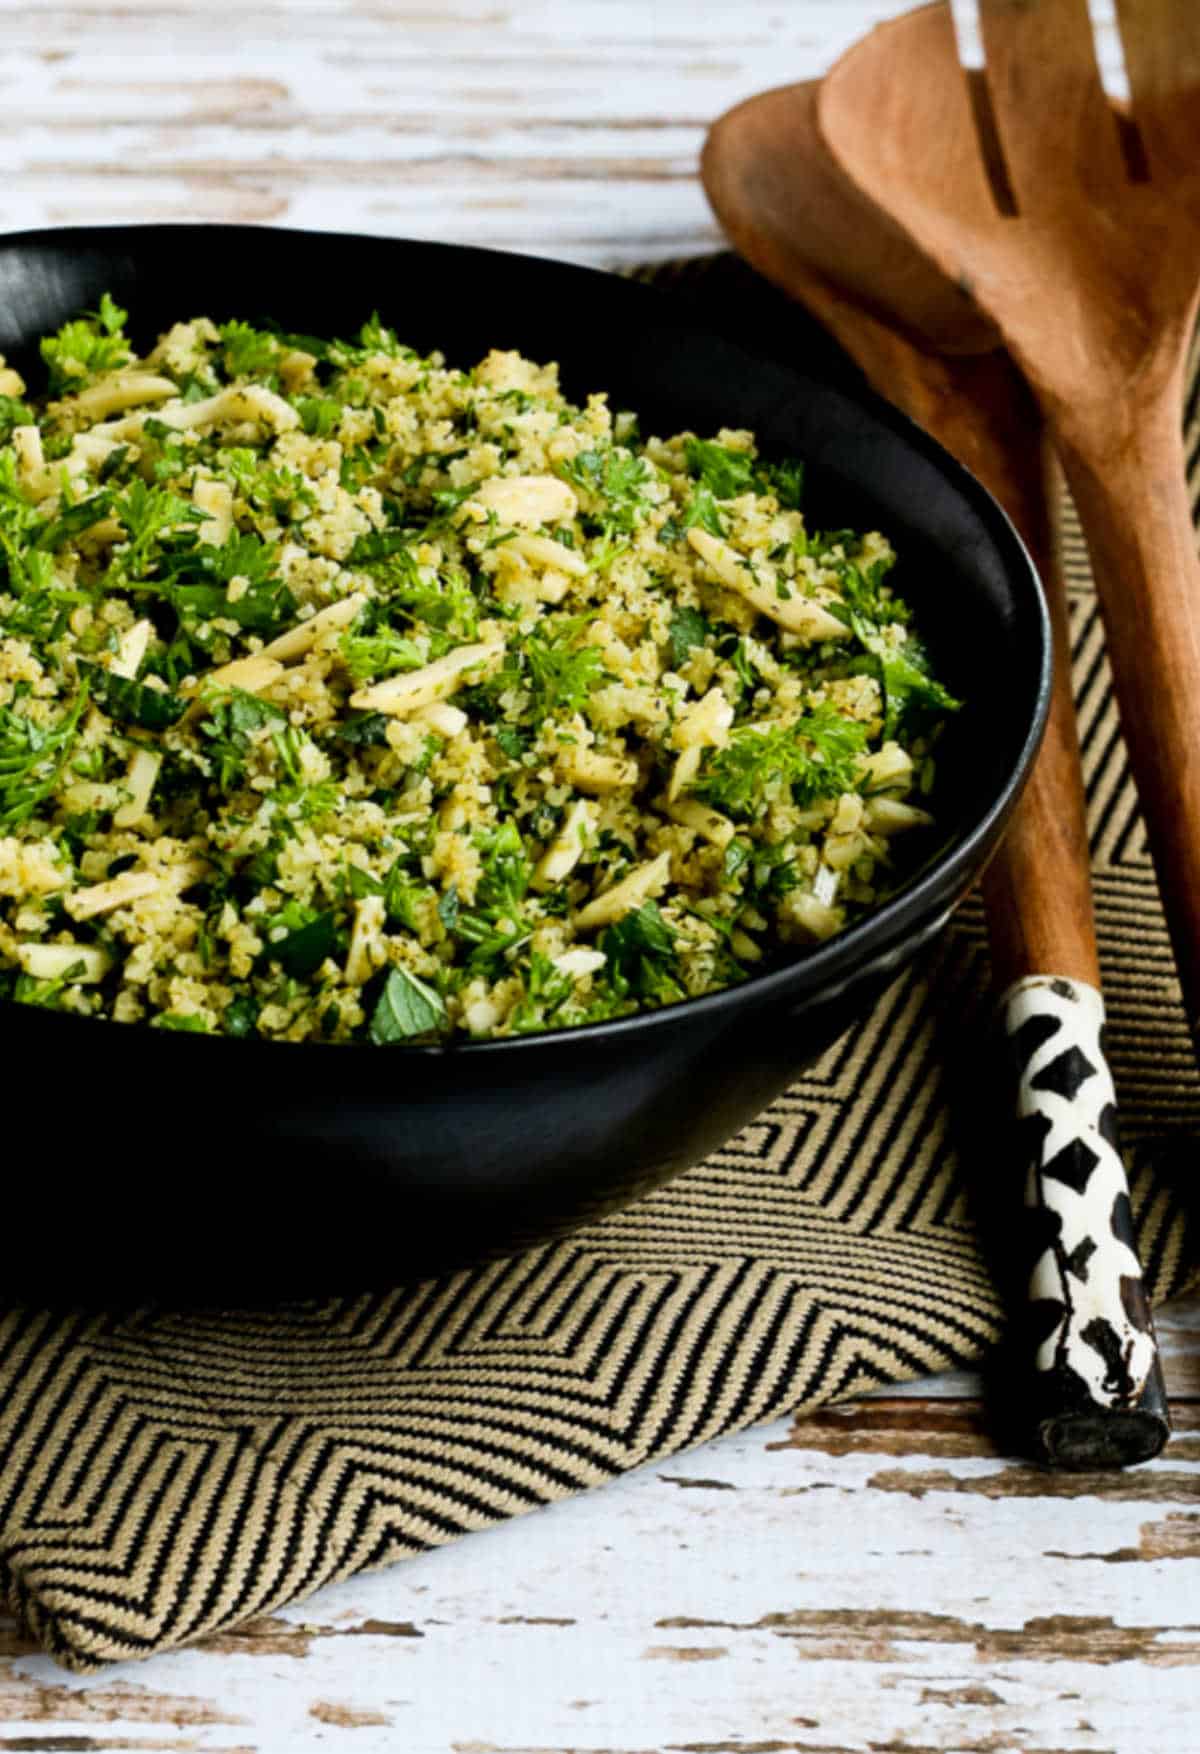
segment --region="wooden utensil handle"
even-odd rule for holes
[[[1043,744],[1002,845],[985,872],[982,882],[994,982],[1000,993],[1027,975],[1055,974],[1099,988],[1100,977],[1092,900],[1086,810],[1073,691],[1068,599],[1052,509],[1057,501],[1058,475],[1049,443],[1030,442],[1042,426],[1030,396],[1027,437],[977,461],[976,472],[1012,517],[1041,577],[1052,629],[1054,656],[1051,702]]]
[[[1061,455],[1085,530],[1106,626],[1115,690],[1193,1038],[1200,1023],[1200,566],[1188,495],[1184,447],[1180,425],[1181,389],[1177,383],[1122,445],[1106,446],[1102,454],[1076,447],[1069,434],[1060,438]]]

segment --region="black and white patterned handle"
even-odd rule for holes
[[[1032,1257],[1029,1308],[1037,1404],[1034,1423],[1038,1456],[1050,1466],[1085,1469],[1130,1465],[1157,1455],[1170,1433],[1167,1406],[1152,1321],[1135,1244],[1127,1176],[1118,1143],[1115,1092],[1103,1049],[1104,1000],[1094,986],[1063,978],[1033,976],[1015,983],[1001,998],[1001,1015],[1018,1074],[1018,1127],[1029,1157],[1025,1202]]]

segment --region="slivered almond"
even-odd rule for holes
[[[368,600],[367,592],[359,591],[350,594],[284,632],[263,648],[259,656],[284,662],[288,662],[307,653],[325,633],[349,627]]]
[[[573,979],[579,979],[600,971],[606,964],[607,958],[603,952],[580,946],[570,949],[550,959],[555,968],[561,973]]]
[[[130,760],[124,783],[129,796],[114,813],[113,824],[116,828],[131,827],[145,815],[161,766],[161,756],[150,750],[138,749]]]
[[[562,777],[578,789],[593,795],[603,795],[635,783],[638,776],[637,764],[631,759],[602,754],[588,748],[565,746],[556,755],[555,764]]]
[[[63,412],[81,415],[90,423],[147,402],[158,402],[179,397],[179,388],[175,383],[161,375],[145,372],[126,372],[107,376],[62,404]]]
[[[613,923],[638,907],[645,901],[662,893],[669,882],[671,855],[665,851],[653,860],[636,867],[612,888],[593,899],[575,917],[575,928],[585,931]]]
[[[690,829],[711,844],[721,849],[727,848],[735,833],[734,824],[726,817],[698,800],[692,799],[682,799],[677,802],[669,802],[666,814],[675,822]]]
[[[780,917],[782,925],[799,928],[802,934],[817,940],[827,939],[840,929],[843,922],[837,911],[819,900],[815,895],[797,891],[787,897],[780,908]]]
[[[130,680],[135,678],[145,656],[150,640],[154,633],[153,623],[146,618],[137,622],[121,636],[117,655],[109,666],[110,673],[119,677]]]
[[[74,919],[85,920],[130,904],[158,891],[162,885],[162,879],[152,872],[130,870],[102,883],[74,891],[65,898],[64,908]]]
[[[897,799],[885,797],[876,797],[867,800],[865,807],[866,823],[874,834],[888,836],[917,827],[929,826],[934,820],[933,816],[925,810]]]
[[[28,486],[37,480],[39,484],[45,466],[40,431],[36,425],[19,425],[12,429],[11,442],[17,458],[17,470],[19,478]]]
[[[712,687],[704,696],[682,709],[677,718],[672,732],[672,742],[677,749],[684,750],[694,747],[721,747],[728,741],[728,734],[734,720],[734,709],[720,688]]]
[[[182,685],[179,692],[191,696],[199,696],[201,692],[214,686],[223,689],[236,687],[248,693],[261,694],[284,673],[284,665],[262,654],[255,654],[217,667]],[[195,712],[203,707],[202,700],[196,699],[191,710]]]
[[[481,508],[485,513],[493,513],[502,525],[532,528],[568,522],[578,512],[578,499],[572,488],[556,477],[547,475],[528,476],[494,477],[482,483],[463,504],[463,511],[469,514],[469,508]]]
[[[459,708],[445,701],[439,701],[418,709],[411,716],[412,722],[427,726],[438,735],[448,740],[460,735],[469,722],[468,715]]]
[[[372,952],[376,947],[380,948],[380,963],[387,958],[382,943],[382,930],[386,913],[385,898],[379,895],[368,895],[357,901],[345,971],[346,980],[350,985],[361,986],[374,974],[375,964]]]
[[[122,788],[115,783],[80,780],[68,784],[61,793],[61,801],[73,812],[96,810],[113,810],[118,804],[122,796]]]
[[[577,577],[586,576],[589,570],[586,560],[575,550],[554,539],[534,534],[521,533],[513,537],[503,545],[500,551],[509,550],[534,566],[543,569],[552,569]]]
[[[576,800],[566,811],[558,833],[538,862],[533,876],[533,888],[542,890],[552,887],[566,878],[580,860],[588,839],[594,833],[596,824],[596,807],[587,800]]]
[[[207,514],[204,521],[197,526],[197,538],[202,543],[214,546],[222,546],[233,532],[233,491],[227,482],[215,480],[197,479],[194,483],[192,493],[194,506]]]
[[[753,567],[728,544],[702,529],[694,527],[687,532],[688,542],[724,586],[739,596],[758,612],[807,642],[849,638],[852,630],[823,608],[820,601],[804,594],[798,587],[784,582],[783,587],[790,595],[780,596],[780,580],[774,568],[765,562],[755,563]],[[826,600],[836,600],[830,592]]]
[[[470,673],[501,654],[504,642],[478,642],[459,647],[420,669],[390,678],[352,695],[349,703],[356,709],[406,717],[454,692]]]
[[[36,942],[18,944],[15,948],[15,956],[24,973],[37,980],[55,980],[66,976],[71,969],[79,969],[73,978],[79,984],[94,984],[100,981],[112,966],[112,957],[99,946]]]

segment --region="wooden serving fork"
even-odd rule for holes
[[[1195,0],[1119,0],[1118,13],[1132,93],[1132,113],[1116,111],[1101,88],[1086,0],[979,0],[986,69],[966,75],[958,60],[951,8],[939,3],[878,28],[840,60],[820,87],[817,118],[826,146],[847,177],[995,322],[1045,412],[1084,525],[1105,620],[1117,696],[1193,1036],[1200,1025],[1200,565],[1188,500],[1181,419],[1186,353],[1200,303],[1200,9]]]
[[[1128,1465],[1156,1454],[1168,1435],[1166,1400],[1135,1250],[1124,1168],[1116,1147],[1114,1097],[1100,1038],[1103,1008],[1091,897],[1084,796],[1071,686],[1067,598],[1056,550],[1041,415],[992,326],[964,303],[960,290],[845,179],[829,159],[816,125],[817,86],[803,83],[760,94],[735,108],[713,125],[701,158],[705,190],[733,243],[747,260],[821,319],[884,395],[908,412],[979,476],[1012,515],[1040,569],[1055,634],[1056,670],[1046,739],[1009,831],[982,882],[1000,1012],[1019,1061],[1017,1102],[1031,1149],[1026,1204],[1036,1362],[1023,1423],[1039,1456],[1053,1465],[1076,1468]],[[1071,1091],[1043,1087],[1043,1075],[1066,1055],[1071,1066],[1086,1060],[1092,1075]],[[1056,1157],[1078,1184],[1084,1163],[1096,1159],[1083,1188],[1044,1173]]]

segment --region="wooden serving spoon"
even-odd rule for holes
[[[916,419],[985,482],[1021,530],[1045,584],[1055,643],[1055,675],[1045,741],[1005,839],[982,880],[994,975],[1008,1032],[1020,1044],[1042,1034],[1041,1053],[1019,1069],[1018,1111],[1035,1134],[1027,1182],[1033,1264],[1031,1303],[1039,1324],[1033,1435],[1041,1459],[1064,1468],[1127,1465],[1157,1454],[1169,1433],[1165,1395],[1133,1241],[1124,1168],[1112,1140],[1099,1136],[1099,1111],[1114,1098],[1098,1035],[1103,1012],[1092,903],[1084,793],[1071,685],[1067,595],[1057,553],[1048,481],[1051,464],[1035,402],[1006,354],[994,351],[945,358],[919,348],[896,325],[925,338],[926,347],[991,347],[997,336],[990,325],[964,322],[961,293],[896,228],[879,220],[827,158],[816,124],[817,86],[800,84],[765,93],[728,112],[710,131],[702,157],[702,179],[715,211],[742,256],[821,319],[880,391]],[[1045,1175],[1048,1104],[1078,1146],[1101,1157],[1104,1171],[1090,1179],[1086,1198]],[[1040,1069],[1071,1041],[1095,1066],[1094,1102],[1065,1102],[1035,1087]],[[1107,1270],[1075,1285],[1065,1264],[1072,1247],[1093,1237]],[[1086,1332],[1126,1364],[1113,1375]],[[864,289],[873,297],[873,312],[859,300]]]
[[[817,118],[825,144],[847,179],[995,322],[1046,414],[1084,525],[1107,629],[1116,692],[1193,1035],[1200,1024],[1200,565],[1188,500],[1181,419],[1186,353],[1200,302],[1200,11],[1195,0],[1119,0],[1118,11],[1132,93],[1132,116],[1114,111],[1099,80],[1086,0],[980,0],[987,73],[963,74],[949,5],[939,3],[879,27],[841,59],[820,87]]]

